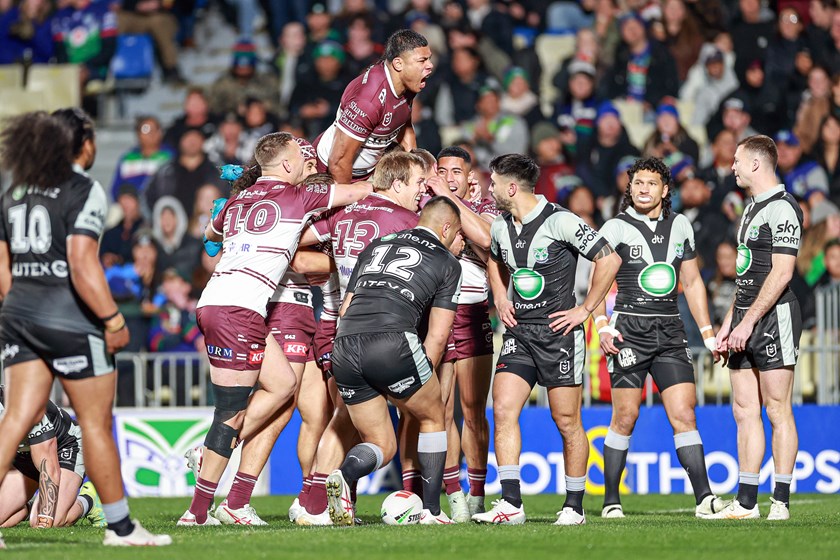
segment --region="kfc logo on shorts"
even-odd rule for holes
[[[53,365],[54,369],[62,373],[67,374],[79,372],[88,367],[89,363],[87,356],[81,355],[76,356],[72,356],[53,360]]]
[[[288,355],[301,356],[306,356],[308,349],[306,344],[296,343],[292,343],[288,342],[284,344],[284,354]]]
[[[260,364],[264,361],[265,352],[264,350],[253,350],[248,353],[247,363],[257,365],[255,364]]]
[[[230,348],[226,348],[220,347],[213,345],[206,345],[208,356],[219,360],[226,361],[232,361],[233,357],[233,350]]]

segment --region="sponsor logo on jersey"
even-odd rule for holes
[[[89,363],[87,356],[82,355],[53,359],[53,367],[58,371],[67,374],[79,372],[88,367]]]
[[[386,95],[387,95],[386,90],[387,89],[383,88],[380,93],[378,97],[378,99],[383,106],[385,105]]]
[[[744,275],[750,268],[752,261],[752,251],[744,244],[740,244],[737,249],[736,268],[736,272],[738,276]]]
[[[250,350],[248,356],[247,363],[252,364],[260,364],[263,362],[265,354],[265,350]]]
[[[393,114],[392,112],[386,112],[384,116],[382,124],[382,126],[389,126],[392,120]]]
[[[748,237],[749,239],[754,241],[758,239],[759,238],[760,230],[760,226],[755,225],[751,225],[749,228],[748,233]]]
[[[311,184],[306,187],[306,192],[311,192],[317,194],[327,194],[329,190],[329,186],[325,184],[318,183],[316,184]]]
[[[686,353],[688,361],[691,361],[692,359],[692,353],[690,348],[686,347]]]
[[[339,387],[339,392],[340,396],[344,399],[349,399],[353,397],[355,393],[355,390],[349,389],[347,389]]]
[[[630,259],[640,259],[643,253],[643,249],[642,245],[630,245]]]
[[[537,263],[544,263],[548,260],[549,256],[548,252],[548,248],[534,248],[533,251],[534,258]]]
[[[590,242],[597,238],[599,234],[593,228],[582,222],[578,227],[578,229],[575,233],[575,237],[578,241],[579,251],[585,253],[587,247]]]
[[[15,357],[19,353],[20,349],[18,345],[14,344],[10,345],[11,344],[6,344],[0,353],[0,360],[7,360]]]
[[[225,348],[213,345],[206,345],[208,356],[224,361],[231,361],[233,358],[233,350],[230,348]]]
[[[507,262],[508,258],[508,253],[507,249],[501,249],[501,257],[503,261]]]
[[[381,238],[382,241],[388,241],[393,239],[397,237],[397,234],[395,233],[391,233],[393,234],[389,234]]]
[[[777,345],[774,343],[766,346],[765,349],[766,353],[769,358],[773,358],[776,357],[777,353]]]
[[[520,239],[516,242],[515,247],[518,249],[524,248],[526,246],[526,242],[524,239]]]
[[[638,283],[641,289],[648,294],[657,297],[665,296],[671,293],[676,287],[677,282],[675,269],[671,264],[667,263],[657,262],[648,266],[639,274]]]
[[[505,356],[516,352],[517,347],[516,346],[516,341],[513,339],[508,339],[504,341],[503,348],[501,352],[501,356]]]
[[[346,110],[345,113],[350,119],[355,120],[357,116],[361,116],[363,118],[367,118],[367,114],[355,101],[351,101]]]
[[[652,245],[653,244],[659,244],[663,243],[665,239],[664,236],[660,235],[654,235],[651,240]]]
[[[674,251],[677,258],[682,258],[684,255],[684,243],[675,243],[674,246]]]
[[[532,300],[540,296],[544,289],[545,282],[544,278],[540,273],[528,268],[521,268],[516,270],[512,276],[513,281],[516,292],[525,300]]]
[[[50,263],[36,262],[17,262],[12,264],[12,277],[33,277],[54,276],[58,278],[65,278],[69,275],[66,261],[62,260],[57,260]]]
[[[636,364],[637,360],[637,357],[633,349],[629,348],[624,348],[620,350],[618,356],[618,360],[620,365],[625,368]]]
[[[772,238],[774,243],[798,244],[800,238],[799,225],[786,220],[783,224],[778,224],[775,231],[776,235]]]
[[[410,388],[415,381],[415,377],[411,376],[403,379],[393,384],[388,386],[389,390],[394,393],[399,394]]]
[[[308,349],[306,344],[287,342],[284,346],[283,350],[285,355],[304,356],[307,354]]]

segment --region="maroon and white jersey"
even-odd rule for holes
[[[270,299],[270,302],[277,302],[301,305],[313,308],[311,287],[305,274],[295,272],[289,269],[281,280],[277,289]]]
[[[384,63],[380,62],[370,67],[361,75],[348,84],[342,96],[334,123],[314,141],[320,163],[327,165],[337,129],[363,144],[353,163],[352,178],[361,178],[371,174],[388,146],[396,140],[404,126],[410,123],[412,102],[415,94],[408,91],[399,97],[396,93],[392,81]]]
[[[338,318],[339,312],[342,301],[342,290],[340,285],[339,274],[336,272],[331,274],[329,280],[321,286],[323,301],[322,312],[319,321],[337,322]]]
[[[332,208],[336,185],[319,184],[293,186],[274,177],[259,177],[256,183],[229,200],[223,209],[211,223],[213,231],[224,237],[223,254],[200,298],[198,306],[230,306],[250,309],[265,317],[267,303],[278,287],[298,244],[301,233],[313,214]]]
[[[312,226],[319,240],[331,243],[340,281],[341,299],[345,294],[348,282],[362,251],[374,240],[386,235],[415,227],[419,219],[417,214],[405,208],[383,195],[372,193],[360,201],[332,212],[325,219],[315,222]]]
[[[474,304],[486,301],[488,297],[488,285],[486,271],[486,264],[473,250],[468,241],[460,258],[462,269],[462,281],[460,294],[458,300],[458,304]],[[494,218],[500,214],[492,199],[483,199],[475,202],[463,200],[464,204],[477,214],[482,215],[488,215]]]

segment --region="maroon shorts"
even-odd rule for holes
[[[259,371],[264,358],[267,330],[265,320],[259,313],[246,308],[227,306],[206,306],[197,309],[197,321],[204,338],[210,364],[215,367],[241,371]]]
[[[286,357],[290,363],[305,363],[310,360],[310,354],[316,327],[313,309],[309,306],[280,302],[272,302],[268,304],[266,323],[269,332],[281,347]]]
[[[456,361],[457,357],[456,349],[456,345],[453,331],[450,331],[449,335],[441,362],[442,363],[452,362]]]
[[[493,331],[489,316],[489,308],[488,301],[474,304],[460,304],[457,308],[453,326],[455,359],[459,360],[493,354]]]
[[[317,364],[327,378],[331,375],[331,371],[332,367],[331,356],[336,333],[337,321],[327,321],[323,320],[318,322],[315,333],[314,340],[314,356]]]

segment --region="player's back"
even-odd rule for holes
[[[230,199],[211,224],[215,232],[224,236],[223,254],[200,299],[199,306],[220,305],[251,309],[265,316],[267,303],[276,290],[297,247],[301,232],[312,215],[328,209],[332,202],[334,186],[317,184],[304,186],[295,186],[271,177],[261,177],[257,182]]]
[[[11,261],[12,286],[3,303],[2,312],[3,316],[15,316],[38,324],[80,332],[100,333],[102,324],[81,300],[71,281],[67,255],[67,240],[70,235],[85,235],[98,240],[104,228],[108,197],[101,185],[83,174],[73,173],[70,179],[54,187],[43,187],[19,185],[8,190],[2,197],[2,223],[0,237],[8,243]]]
[[[461,279],[460,263],[429,229],[420,227],[385,236],[371,243],[360,256],[358,264],[351,277],[348,288],[354,295],[340,322],[338,336],[367,333],[394,332],[416,332],[424,310],[430,305],[452,309],[456,309]]]

